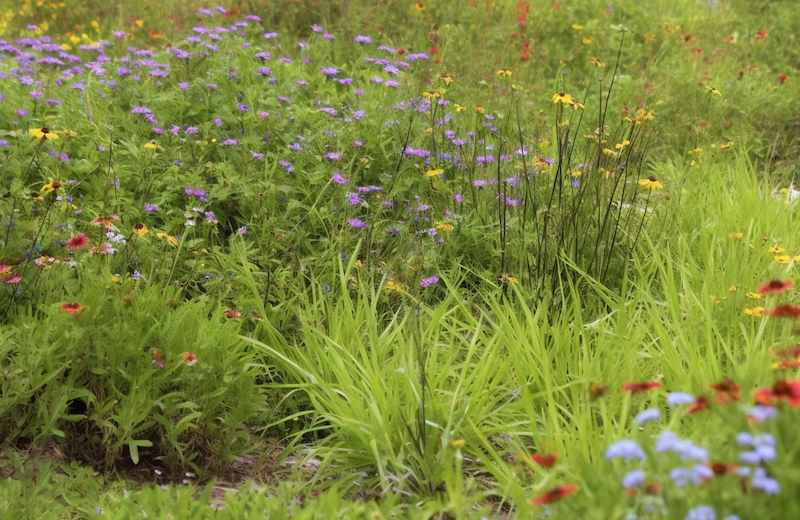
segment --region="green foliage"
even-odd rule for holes
[[[0,509],[21,518],[141,517],[226,518],[318,516],[456,518],[491,516],[605,518],[691,518],[698,506],[712,506],[718,517],[793,518],[799,486],[796,423],[794,319],[777,320],[775,308],[794,313],[799,293],[759,294],[762,282],[791,280],[800,256],[796,235],[797,25],[793,2],[583,2],[343,1],[226,2],[216,8],[174,0],[138,4],[64,1],[63,5],[24,0],[16,11],[0,12],[0,37],[13,38],[0,55],[0,195]],[[775,452],[756,465],[741,459],[736,435],[773,435]],[[709,451],[690,462],[654,445],[666,430]],[[274,457],[277,483],[255,485],[245,479],[260,474],[244,462]],[[619,460],[606,450],[619,440],[636,440],[647,460]],[[691,392],[699,405],[664,406],[675,391]],[[672,472],[684,467],[709,480],[684,486]],[[623,481],[640,468],[646,479],[626,492]],[[629,383],[661,385],[639,393],[623,391]],[[753,395],[776,408],[752,410]],[[749,421],[759,410],[777,417]],[[145,482],[113,481],[113,473]],[[660,415],[645,423],[640,412]]]

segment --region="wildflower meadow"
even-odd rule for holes
[[[800,136],[800,20],[794,0],[565,1],[247,0],[210,5],[193,0],[134,2],[11,0],[0,11],[0,509],[11,518],[216,518],[655,519],[728,520],[800,518],[800,327],[798,187]]]

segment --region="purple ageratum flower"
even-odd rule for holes
[[[324,158],[332,161],[336,161],[343,160],[344,156],[340,153],[334,152],[330,152],[324,156]]]
[[[716,520],[717,516],[713,508],[709,506],[705,506],[701,505],[694,508],[690,510],[684,520]]]
[[[243,112],[247,112],[250,110],[248,106],[241,103],[240,102],[237,106],[238,109]]]
[[[272,70],[266,67],[259,67],[254,73],[254,74],[262,76],[267,77],[272,75]]]
[[[777,413],[776,409],[774,407],[761,405],[755,405],[748,413],[748,418],[756,422],[761,422],[767,419],[776,417]]]
[[[315,24],[314,23],[311,27],[312,31],[316,33],[321,33],[324,31],[323,28]]]
[[[285,64],[291,64],[292,62],[292,60],[290,58],[286,57],[280,57],[279,60],[280,61]]]
[[[660,419],[660,412],[658,408],[651,408],[645,410],[641,412],[635,417],[633,421],[637,424],[642,425],[648,422]]]
[[[277,32],[267,32],[269,33],[264,33],[263,36],[264,39],[271,39],[279,37]]]
[[[149,213],[155,212],[158,208],[158,205],[149,203],[145,203],[144,206],[144,210]]]
[[[397,82],[392,80],[388,80],[383,84],[387,87],[396,88],[400,87],[400,83]]]
[[[355,228],[362,229],[367,227],[367,224],[358,218],[348,219],[348,223],[351,227]]]
[[[241,235],[245,235],[247,232],[247,227],[245,226],[243,226],[239,228],[238,227],[237,232]]]
[[[332,180],[338,184],[343,185],[349,184],[350,181],[342,176],[337,170],[332,176]]]
[[[334,108],[330,107],[324,107],[320,109],[320,111],[332,116],[336,116],[337,112]]]
[[[423,279],[420,283],[420,287],[424,289],[432,285],[438,284],[440,280],[437,276],[433,276],[428,278]]]
[[[355,43],[364,44],[371,44],[373,43],[372,39],[368,36],[365,36],[359,35],[355,37],[354,41]]]
[[[346,196],[350,204],[356,206],[354,205],[359,205],[365,202],[364,199],[359,196],[358,193],[350,192],[348,192]]]
[[[768,477],[764,468],[760,467],[755,469],[751,484],[752,484],[753,489],[757,489],[769,494],[776,494],[780,492],[780,485],[775,479]]]
[[[294,170],[293,166],[288,162],[284,160],[279,160],[279,164],[284,167],[287,173],[292,173]]]
[[[699,484],[709,479],[714,476],[713,470],[707,466],[702,464],[697,464],[690,468],[680,467],[673,469],[670,473],[670,477],[677,487],[684,487],[690,483]]]
[[[605,455],[607,459],[622,458],[629,460],[638,459],[646,460],[646,455],[639,445],[635,441],[629,440],[621,440],[609,446]]]
[[[246,18],[244,19],[249,20],[259,23],[263,22],[262,21],[262,20],[259,16],[255,15],[248,15],[244,17]]]
[[[190,83],[188,82],[181,82],[179,83],[178,84],[179,88],[183,89],[184,90],[188,90],[190,87]]]
[[[487,181],[480,179],[473,181],[473,186],[475,187],[482,188],[486,186],[487,185]]]
[[[186,187],[185,190],[185,194],[191,196],[196,197],[202,202],[208,202],[208,198],[206,193],[204,190]]]
[[[333,67],[324,67],[320,69],[320,72],[324,75],[331,77],[333,77],[337,76],[340,72],[339,70]]]
[[[258,160],[262,160],[264,158],[264,154],[258,153],[252,150],[251,149],[250,153],[252,157]]]
[[[631,489],[637,487],[643,483],[646,477],[645,472],[639,469],[628,472],[624,477],[622,482],[623,486],[627,489]]]
[[[683,392],[672,392],[667,395],[667,404],[671,407],[679,406],[686,404],[692,404],[696,402],[696,398],[690,394]]]
[[[683,440],[673,433],[669,431],[662,431],[656,443],[656,451],[660,453],[671,452],[677,453],[684,461],[691,459],[701,461],[705,461],[709,458],[706,450],[696,445],[689,440]]]
[[[324,35],[323,33],[323,38],[327,40],[333,40],[334,38],[334,36],[332,34],[326,33]]]
[[[228,146],[238,146],[241,144],[235,139],[227,139],[223,141],[223,145]]]

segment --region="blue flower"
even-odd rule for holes
[[[780,492],[780,484],[775,479],[768,477],[764,468],[758,467],[755,470],[752,482],[752,488],[763,491],[768,494],[776,494]]]
[[[696,402],[696,398],[690,394],[683,392],[672,392],[667,395],[667,404],[671,407],[677,406],[685,404],[692,404]]]
[[[638,424],[641,425],[654,420],[658,420],[660,417],[660,411],[656,408],[651,408],[641,412],[635,417],[633,421]]]
[[[775,407],[760,405],[755,405],[748,413],[748,418],[750,418],[756,422],[761,422],[767,419],[776,417],[777,413]]]
[[[670,477],[678,487],[684,487],[690,483],[699,484],[708,479],[714,476],[713,470],[706,466],[701,464],[697,464],[691,468],[681,467],[673,469],[670,473]]]
[[[629,472],[624,476],[622,481],[623,485],[626,489],[631,489],[639,486],[645,479],[645,472],[642,470],[634,470]]]
[[[695,508],[690,510],[684,520],[716,520],[717,516],[713,508],[709,506],[698,506]]]
[[[611,459],[619,457],[630,460],[635,459],[640,459],[645,460],[646,456],[643,450],[635,441],[629,440],[622,440],[609,446],[605,455],[607,459]]]
[[[689,440],[683,440],[673,433],[669,431],[663,431],[660,435],[656,445],[656,451],[660,453],[671,452],[677,453],[684,461],[691,459],[703,461],[708,460],[708,455],[706,450],[696,445]]]

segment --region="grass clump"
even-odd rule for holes
[[[6,171],[0,182],[0,411],[2,507],[31,517],[168,515],[192,518],[307,516],[338,510],[342,516],[652,518],[784,518],[795,513],[797,437],[792,429],[799,403],[794,267],[800,260],[794,229],[795,59],[787,5],[734,2],[641,4],[626,1],[600,9],[591,4],[470,3],[443,1],[317,4],[301,1],[200,6],[178,3],[132,6],[130,13],[88,3],[75,10],[27,3],[1,20],[0,152]]]

